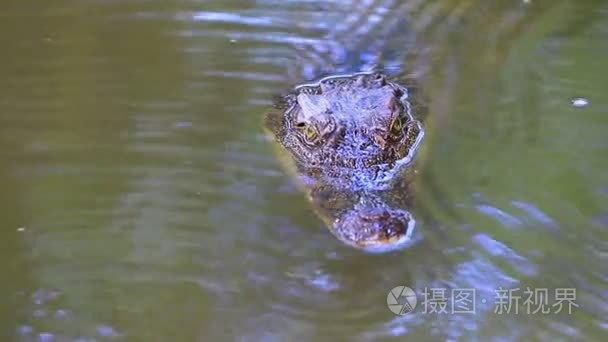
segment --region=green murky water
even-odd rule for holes
[[[250,341],[493,340],[603,340],[608,324],[608,4],[598,1],[303,1],[144,1],[61,0],[55,1],[5,1],[0,7],[0,271],[0,338],[4,341]],[[278,165],[259,123],[274,95],[293,84],[328,71],[368,70],[380,52],[387,70],[419,73],[429,98],[427,134],[419,155],[425,162],[416,189],[417,243],[405,250],[385,255],[369,255],[345,246],[331,236]],[[387,309],[387,293],[398,285],[409,286],[418,293],[418,307],[401,317]],[[460,289],[475,290],[475,312],[458,313],[455,298]],[[572,299],[575,305],[558,313],[558,299]],[[501,290],[511,290],[510,308],[502,305]],[[537,295],[527,302],[527,288]]]

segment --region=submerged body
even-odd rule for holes
[[[390,81],[384,75],[376,73],[360,73],[352,75],[327,77],[315,83],[296,86],[292,92],[282,97],[275,110],[265,117],[265,127],[288,156],[289,168],[296,174],[299,184],[309,198],[316,212],[326,223],[330,231],[339,239],[349,245],[371,251],[384,251],[398,248],[409,241],[416,221],[407,209],[411,206],[410,182],[412,173],[408,167],[423,136],[422,124],[413,117],[408,91],[405,87]]]

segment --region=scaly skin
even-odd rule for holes
[[[414,227],[415,220],[407,209],[411,206],[410,184],[413,173],[409,167],[416,150],[424,135],[421,123],[412,116],[413,105],[408,97],[408,90],[378,73],[360,73],[352,75],[328,77],[316,83],[297,86],[277,103],[274,110],[265,117],[265,127],[279,146],[288,156],[286,168],[297,175],[299,186],[307,195],[317,213],[335,236],[346,244],[370,251],[384,251],[396,249],[409,241]]]

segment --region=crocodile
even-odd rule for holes
[[[414,101],[411,91],[381,72],[361,72],[352,74],[330,76],[311,83],[299,84],[276,100],[272,108],[264,117],[264,127],[274,141],[285,170],[296,177],[298,188],[305,193],[314,210],[325,223],[333,235],[348,245],[371,252],[383,252],[399,249],[411,241],[416,221],[410,210],[412,203],[411,181],[416,171],[411,167],[417,148],[425,135],[422,122],[413,115],[420,108]]]

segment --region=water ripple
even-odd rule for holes
[[[297,340],[441,339],[446,340],[596,339],[606,328],[605,216],[605,115],[603,64],[606,6],[598,2],[429,1],[415,0],[221,2],[190,0],[177,2],[90,1],[14,2],[0,14],[4,50],[0,71],[3,81],[0,103],[4,219],[9,229],[1,237],[4,263],[11,269],[6,285],[22,290],[15,300],[18,318],[14,332],[23,340]],[[420,171],[432,170],[437,177],[415,191],[429,206],[421,206],[420,242],[395,254],[370,256],[342,245],[319,221],[291,180],[281,170],[259,125],[274,96],[296,83],[330,72],[369,70],[379,62],[390,71],[419,74],[430,96],[429,138]],[[424,288],[475,288],[487,301],[495,297],[495,289],[529,285],[577,287],[582,309],[569,317],[496,315],[491,304],[479,305],[476,315],[431,315],[418,312],[396,317],[385,306],[388,290],[406,284],[421,294]],[[589,100],[585,108],[574,108],[568,101],[578,96]],[[493,200],[469,204],[471,190]],[[15,227],[27,227],[15,241]],[[457,201],[467,210],[453,210]]]

